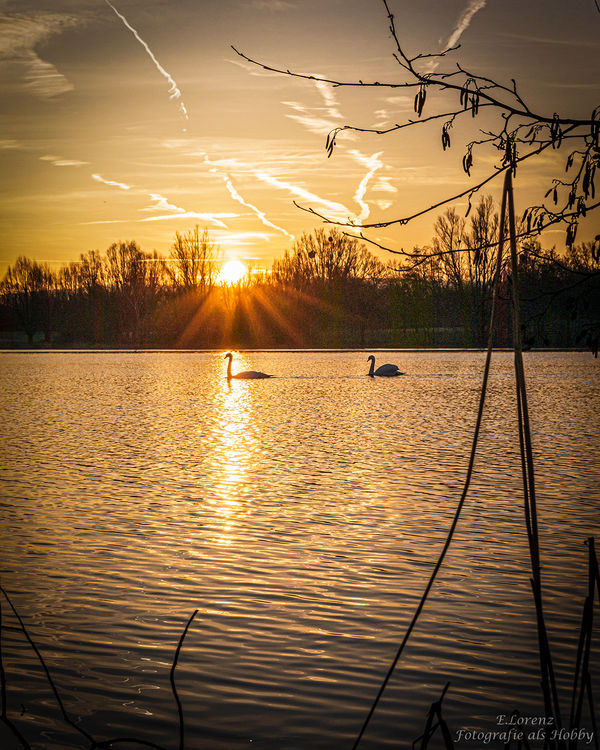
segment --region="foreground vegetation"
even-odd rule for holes
[[[468,224],[451,208],[436,219],[430,248],[420,248],[420,262],[383,264],[361,242],[334,229],[318,229],[301,237],[267,273],[251,273],[237,284],[219,285],[220,253],[206,231],[193,230],[176,236],[168,258],[141,249],[135,241],[113,243],[104,254],[92,250],[56,271],[42,263],[20,256],[4,277],[0,287],[0,338],[3,346],[184,348],[255,347],[484,347],[496,253],[494,244],[499,223],[490,197],[480,200]],[[600,314],[598,284],[600,265],[594,243],[573,244],[560,255],[554,250],[542,252],[538,242],[530,239],[521,245],[520,268],[524,345],[528,346],[567,347],[585,345],[597,351]],[[510,346],[510,272],[506,270],[501,283],[497,346]]]

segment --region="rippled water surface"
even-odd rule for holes
[[[270,380],[226,382],[223,353],[7,353],[0,355],[3,459],[2,464],[3,583],[44,657],[71,718],[96,738],[137,737],[171,748],[178,748],[177,709],[168,679],[175,649],[189,616],[198,609],[180,653],[175,679],[184,710],[187,748],[349,749],[391,660],[446,536],[465,476],[485,358],[481,353],[380,353],[378,359],[398,362],[406,377],[369,380],[365,352],[255,352],[235,355],[234,370],[258,369],[277,375]],[[525,714],[540,715],[534,622],[521,494],[511,354],[494,354],[483,428],[471,490],[447,562],[360,748],[407,747],[422,732],[428,707],[450,680],[443,711],[451,727],[494,727],[497,715],[517,707]],[[586,537],[599,532],[599,363],[588,354],[529,353],[525,360],[532,421],[547,608],[562,692],[569,686],[586,583]],[[63,722],[40,666],[3,602],[3,652],[10,717],[36,748],[86,747],[84,739]],[[14,742],[3,728],[2,748]]]

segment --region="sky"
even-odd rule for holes
[[[483,117],[468,123],[469,133],[453,132],[453,148],[442,151],[439,125],[423,125],[386,136],[345,134],[329,159],[324,146],[327,133],[336,126],[385,127],[413,116],[413,90],[342,88],[268,73],[237,56],[230,45],[267,64],[332,79],[402,81],[382,0],[0,0],[0,162],[0,275],[20,254],[58,267],[93,249],[103,252],[113,241],[136,240],[143,249],[168,255],[175,233],[205,227],[228,259],[238,259],[256,269],[267,268],[303,234],[319,226],[319,219],[294,205],[294,201],[337,220],[380,221],[411,213],[467,187],[460,144],[489,124]],[[540,111],[587,118],[600,100],[600,14],[593,0],[390,0],[400,38],[411,53],[440,51],[450,44],[462,45],[452,60],[506,83],[516,77],[523,95]],[[520,170],[515,184],[517,211],[541,200],[553,174],[562,175],[566,153],[545,155],[533,168]],[[410,249],[430,243],[435,213],[403,226],[371,231],[368,236],[391,247]],[[578,239],[590,239],[600,231],[600,216],[591,215],[581,228]],[[473,177],[484,176],[495,155],[489,152],[477,157]],[[544,246],[564,246],[563,231],[545,234]],[[500,186],[493,183],[489,191],[498,200]]]

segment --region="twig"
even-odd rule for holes
[[[183,750],[184,746],[184,721],[183,710],[177,691],[174,677],[177,664],[182,645],[188,630],[193,620],[198,613],[199,609],[196,609],[189,618],[179,640],[175,653],[170,673],[170,680],[174,697],[177,704],[179,721],[179,750]]]
[[[4,588],[0,585],[0,591],[6,599],[19,623],[24,634],[39,660],[53,693],[58,704],[64,720],[73,728],[88,740],[92,746],[97,745],[94,737],[75,723],[69,716],[66,710],[47,666],[37,646],[31,637],[23,621],[12,602],[8,594]]]
[[[0,596],[0,672],[2,711],[1,718],[4,723],[19,741],[25,750],[31,750],[31,747],[25,738],[11,720],[7,717],[7,703],[6,676],[3,661],[3,643],[2,639],[3,619],[3,614],[2,601]]]
[[[512,174],[508,170],[505,185],[505,192],[508,198],[508,215],[512,280],[513,328],[513,340],[520,450],[523,482],[524,505],[529,544],[532,573],[532,580],[538,632],[538,642],[543,693],[546,707],[554,718],[556,726],[562,726],[557,689],[543,611],[538,527],[532,443],[522,352],[518,280],[519,276],[514,205],[512,182]],[[560,740],[559,747],[563,747],[564,743]],[[504,223],[501,216],[501,228]]]

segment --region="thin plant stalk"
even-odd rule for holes
[[[500,225],[500,239],[497,256],[489,325],[488,342],[484,372],[479,401],[475,428],[465,482],[447,537],[416,610],[405,632],[403,639],[391,664],[383,680],[354,743],[353,750],[357,749],[403,651],[418,620],[451,543],[469,489],[474,466],[476,452],[482,420],[487,389],[495,331],[495,315],[502,264],[504,231],[504,217],[506,213],[506,200],[507,190],[503,191]],[[505,179],[505,186],[509,174]]]
[[[556,726],[562,726],[558,694],[543,609],[538,522],[532,442],[522,351],[520,307],[519,300],[519,273],[516,240],[516,228],[511,170],[507,170],[504,191],[507,195],[512,288],[513,326],[513,340],[520,450],[523,482],[524,505],[529,545],[532,574],[532,585],[536,614],[538,641],[542,687],[546,709],[554,718]],[[564,748],[564,742],[559,741],[558,746]]]
[[[196,609],[190,617],[180,637],[175,653],[170,673],[170,680],[174,697],[178,708],[179,728],[179,750],[184,750],[184,734],[185,730],[184,725],[184,718],[182,705],[177,692],[174,676],[175,676],[175,671],[184,639],[193,620],[198,613],[199,609]]]

